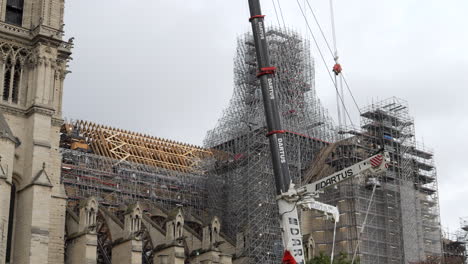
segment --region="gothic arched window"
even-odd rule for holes
[[[12,66],[11,59],[12,58],[8,57],[5,63],[4,70],[4,74],[3,93],[3,100],[7,102],[10,96],[10,92],[11,74]]]
[[[6,13],[5,21],[8,23],[20,26],[22,26],[23,12],[24,0],[7,0]]]
[[[14,103],[18,103],[19,97],[20,84],[21,74],[21,63],[18,58],[14,64],[12,60],[9,56],[5,62],[4,71],[3,96],[2,96],[4,101],[9,101]]]
[[[14,103],[18,103],[18,99],[20,86],[21,70],[22,70],[21,66],[21,62],[18,60],[17,60],[14,66],[13,78],[12,87],[11,85],[12,93],[12,102]]]

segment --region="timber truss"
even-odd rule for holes
[[[127,161],[153,166],[186,173],[201,173],[200,164],[203,159],[213,156],[213,153],[209,150],[198,147],[169,140],[163,139],[115,128],[80,120],[74,124],[81,134],[86,140],[95,154],[108,157],[119,160],[120,162]]]

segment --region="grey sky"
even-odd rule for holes
[[[227,105],[233,89],[232,63],[235,53],[236,37],[249,29],[247,0],[78,0],[66,2],[66,35],[75,37],[74,59],[65,86],[64,113],[67,118],[83,119],[188,143],[200,145],[207,130],[213,128],[223,108]],[[467,16],[468,2],[464,0],[385,0],[381,1],[367,0],[353,1],[335,0],[338,47],[344,71],[360,107],[392,95],[409,101],[411,114],[416,118],[416,137],[434,149],[439,178],[442,224],[453,230],[458,227],[458,216],[468,216],[468,175],[467,148],[468,122],[465,116],[468,112],[468,51]],[[336,110],[334,90],[316,48],[312,45],[312,54],[316,60],[317,92],[334,117]],[[286,24],[311,38],[295,0],[280,0]],[[309,0],[327,36],[331,40],[328,0]],[[277,25],[272,0],[262,0],[268,23]],[[360,119],[347,94],[346,99],[355,123]],[[334,62],[321,39],[320,45],[330,67]],[[320,37],[309,11],[308,17],[315,35]]]

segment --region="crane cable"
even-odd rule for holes
[[[328,69],[328,66],[326,62],[316,39],[312,31],[307,18],[298,0],[296,0],[305,21],[308,29],[312,37],[317,48],[321,58],[326,68]],[[328,49],[333,57],[333,53],[331,49],[327,39],[319,22],[309,2],[309,0],[305,0],[310,10],[326,44]],[[281,0],[277,0],[277,4],[279,11],[279,16],[274,0],[272,0],[278,25],[281,27],[281,24],[279,20],[280,15],[283,23],[283,27],[286,28],[283,12],[280,1]],[[352,98],[357,110],[361,113],[356,101],[346,80],[343,74],[342,76],[345,84]],[[338,95],[337,100],[337,106],[340,100],[344,106],[344,101],[341,97],[336,87],[336,81],[334,81],[329,71],[327,71],[328,74],[337,91]],[[347,109],[345,108],[343,113],[344,118],[347,116],[350,121],[351,125],[354,126],[354,125]],[[346,116],[344,116],[345,112]]]
[[[333,0],[329,0],[330,6],[330,15],[332,30],[332,36],[334,51],[332,55],[335,62],[335,64],[333,68],[333,70],[335,74],[335,83],[337,94],[337,98],[340,89],[341,95],[343,99],[342,101],[342,105],[343,109],[346,109],[346,106],[344,100],[343,84],[342,80],[342,76],[341,74],[342,68],[338,60],[339,59],[337,47],[336,34],[334,15]],[[339,117],[340,115],[340,106],[341,105],[337,104],[338,114]],[[345,127],[347,126],[346,122],[346,118],[343,118],[344,125]],[[339,125],[341,128],[341,118],[339,118]],[[337,78],[341,79],[340,80],[340,86],[338,83]],[[338,97],[337,100],[338,102]]]
[[[333,58],[337,57],[337,54],[334,53],[331,48],[329,42],[326,37],[322,28],[310,4],[309,0],[305,0],[307,1],[307,6],[308,6],[319,29],[328,49],[330,53]],[[347,81],[345,76],[342,72],[341,74],[343,79],[343,81],[350,95],[357,110],[361,113],[360,109]],[[335,30],[334,13],[333,6],[331,2],[330,4],[332,11],[332,18],[331,18],[333,30],[333,35],[335,50],[337,50],[336,47],[336,35]]]
[[[278,24],[279,28],[281,25],[281,23],[280,23],[278,14],[275,2],[275,0],[272,0],[272,2],[274,9],[276,17]]]
[[[280,2],[281,1],[277,0],[277,2],[279,9],[280,13],[284,28],[286,31],[286,27],[285,20],[283,14],[283,13]]]
[[[327,69],[329,68],[327,63],[321,50],[319,46],[316,38],[311,29],[310,25],[302,7],[298,0],[296,0],[296,1],[303,16],[306,22],[307,27],[309,31],[316,46],[322,60],[322,61]],[[345,112],[352,125],[354,126],[351,118],[347,109],[344,109]],[[333,84],[335,84],[335,81],[334,80],[330,72],[330,71],[327,70],[327,72]],[[342,97],[338,94],[338,98],[344,105]],[[337,90],[336,85],[335,85],[335,89]]]
[[[317,25],[322,36],[331,55],[335,59],[335,64],[339,63],[337,61],[338,57],[337,53],[336,38],[334,22],[334,18],[333,9],[331,15],[333,35],[334,53],[332,50],[329,43],[319,22],[316,15],[311,6],[309,0],[305,0],[305,2],[309,8],[316,24]],[[343,98],[341,99],[343,106],[343,113],[341,113],[340,104],[340,96],[338,86],[337,74],[335,74],[334,79],[334,84],[337,95],[336,100],[337,109],[338,123],[340,128],[343,120],[346,125],[346,120],[345,111],[347,111],[344,102],[344,95],[342,87],[342,79],[341,81],[341,95]],[[331,8],[333,8],[331,1],[330,2]],[[352,123],[352,120],[349,121]]]
[[[359,233],[357,235],[357,241],[356,246],[354,250],[351,264],[355,264],[354,263],[359,245],[360,243],[360,238],[364,230],[368,216],[372,203],[375,192],[377,186],[378,185],[374,183],[373,189],[370,198],[366,213],[362,226]]]

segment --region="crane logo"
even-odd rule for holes
[[[260,39],[264,40],[262,39],[265,39],[265,35],[263,26],[263,22],[259,21],[258,23],[258,27],[260,38]]]
[[[268,84],[269,92],[270,100],[271,100],[275,99],[274,92],[273,82],[272,78],[268,78]]]
[[[383,156],[381,155],[376,155],[375,157],[370,160],[370,162],[373,168],[379,167],[382,164],[383,160]]]
[[[283,140],[280,136],[278,139],[278,143],[280,158],[280,162],[282,163],[286,163],[286,158],[285,151],[284,147]]]

